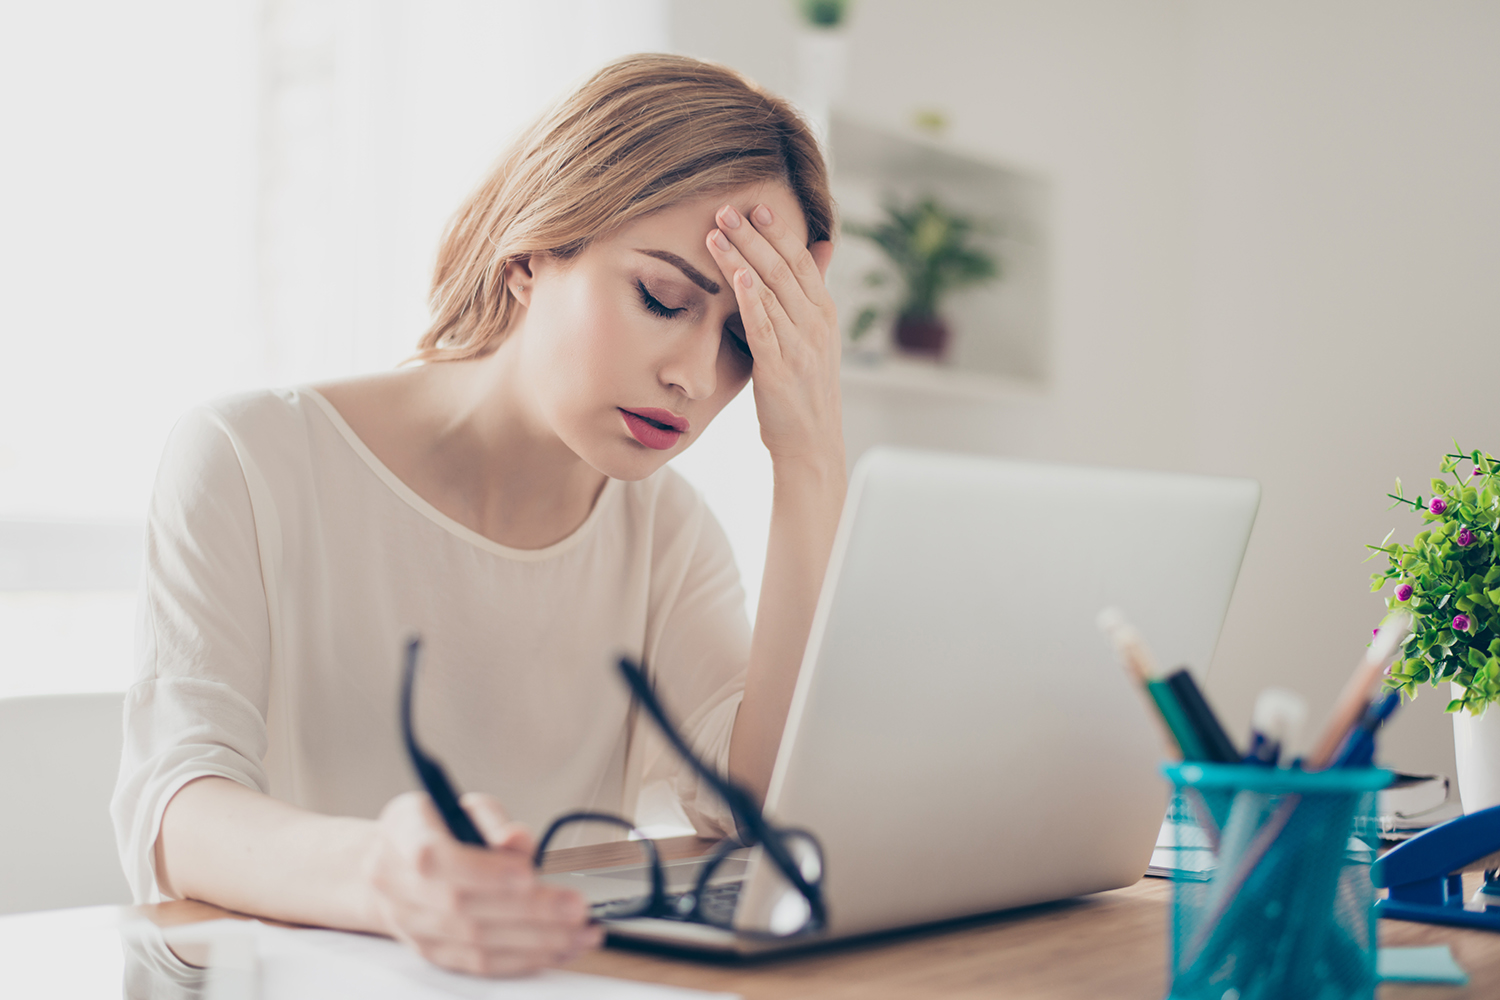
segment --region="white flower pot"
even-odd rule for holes
[[[809,30],[801,31],[796,37],[797,87],[797,102],[809,119],[820,141],[827,144],[830,111],[843,93],[847,70],[849,42],[847,33],[841,30]]]
[[[1477,718],[1463,710],[1453,715],[1458,787],[1465,814],[1500,805],[1500,705],[1492,704]],[[1464,689],[1453,683],[1451,698],[1461,697]]]

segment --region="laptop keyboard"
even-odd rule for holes
[[[718,924],[727,924],[737,905],[743,884],[743,880],[711,884],[705,888],[699,908],[708,922]],[[666,897],[668,913],[663,915],[668,919],[682,919],[686,915],[677,916],[683,906],[691,906],[689,893],[668,893]],[[592,909],[598,914],[623,901],[609,901],[593,904]]]

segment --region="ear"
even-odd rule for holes
[[[507,262],[504,271],[504,279],[507,287],[521,306],[529,308],[534,277],[531,258],[520,258]]]

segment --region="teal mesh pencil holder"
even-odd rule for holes
[[[1251,765],[1176,763],[1162,768],[1175,787],[1173,811],[1201,826],[1215,863],[1208,880],[1173,879],[1169,1000],[1367,1000],[1374,996],[1376,951],[1374,889],[1368,873],[1379,843],[1375,793],[1391,781],[1391,772],[1378,769],[1336,769],[1313,773]]]

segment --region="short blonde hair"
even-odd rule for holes
[[[811,129],[791,106],[724,66],[684,56],[648,54],[627,57],[607,65],[521,135],[451,220],[441,242],[430,295],[433,319],[413,360],[456,360],[484,355],[502,339],[516,317],[516,303],[505,283],[506,264],[542,252],[569,259],[599,238],[636,219],[689,198],[766,181],[784,182],[801,205],[811,242],[830,239],[835,219],[825,163]]]

